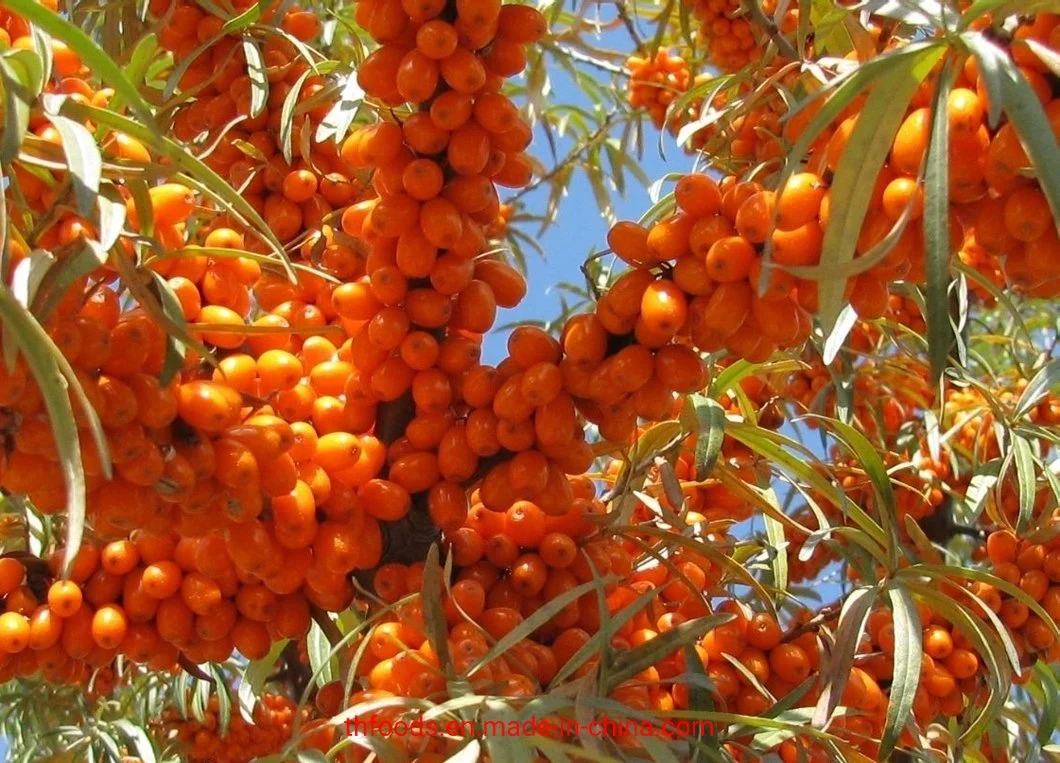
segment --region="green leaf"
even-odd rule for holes
[[[253,721],[253,710],[269,676],[273,673],[275,666],[290,640],[284,639],[274,643],[266,656],[247,665],[237,687],[237,697],[241,716],[249,723]]]
[[[939,564],[922,564],[906,568],[899,572],[898,577],[913,579],[918,575],[926,574],[940,581],[957,576],[984,583],[993,586],[1004,593],[1026,605],[1030,611],[1041,619],[1056,638],[1060,639],[1060,627],[1039,602],[1019,587],[987,571],[968,567],[946,566]],[[1009,655],[1011,661],[1012,654]]]
[[[1060,390],[1060,358],[1056,358],[1036,373],[1022,393],[1015,407],[1013,414],[1013,419],[1019,419],[1027,415],[1046,395]]]
[[[158,34],[151,32],[141,37],[134,48],[126,68],[129,79],[134,85],[139,86],[142,82],[159,47]]]
[[[125,205],[114,186],[107,184],[97,198],[99,243],[100,250],[105,254],[117,241],[121,234],[127,215],[127,210]]]
[[[997,719],[1006,702],[1011,686],[1012,668],[1006,654],[1011,644],[1007,645],[1000,641],[999,631],[986,628],[981,620],[973,615],[963,606],[933,587],[921,586],[917,591],[930,605],[964,634],[976,649],[984,663],[984,672],[989,692],[987,701],[976,706],[978,710],[973,719],[966,723],[961,736],[961,740],[977,738],[987,729],[991,721]],[[918,652],[921,647],[919,640],[916,646]]]
[[[450,672],[450,658],[447,636],[448,630],[442,607],[441,593],[443,589],[443,572],[439,560],[438,545],[432,543],[429,549],[423,572],[422,587],[422,603],[428,638],[439,660],[442,671],[448,676]]]
[[[27,307],[31,305],[36,298],[45,279],[58,260],[52,253],[41,249],[34,249],[15,268],[11,277],[10,288],[15,299],[22,305]]]
[[[600,689],[606,694],[619,684],[681,648],[683,644],[691,643],[698,640],[709,631],[734,619],[734,615],[726,613],[705,616],[684,622],[633,649],[620,652],[615,658],[607,677],[607,681]]]
[[[146,127],[158,129],[154,122],[152,108],[128,79],[114,59],[98,46],[86,33],[59,14],[33,0],[4,0],[5,7],[21,16],[50,35],[66,43],[69,47],[93,73],[97,77],[115,90],[130,106]]]
[[[890,699],[880,745],[879,760],[887,760],[894,749],[904,727],[911,716],[914,698],[919,684],[922,659],[922,632],[919,614],[914,601],[907,590],[899,586],[893,586],[888,591],[892,608],[895,640],[893,674]]]
[[[1060,716],[1060,682],[1057,678],[1054,668],[1043,661],[1038,661],[1035,666],[1035,671],[1042,685],[1045,702],[1039,717],[1037,739],[1040,745],[1046,745],[1053,739]]]
[[[961,38],[973,52],[986,83],[992,112],[1002,106],[1023,145],[1036,172],[1036,177],[1052,211],[1054,224],[1060,219],[1060,147],[1054,135],[1047,115],[1035,93],[1007,53],[979,32],[965,32]]]
[[[831,428],[831,433],[857,460],[871,481],[876,499],[876,508],[883,528],[891,541],[886,545],[892,565],[896,564],[900,543],[897,533],[895,514],[895,499],[892,485],[885,465],[878,451],[863,434],[850,425],[831,419],[810,414],[805,418],[812,418],[827,422],[827,426]]]
[[[42,104],[49,119],[60,135],[70,174],[79,213],[85,217],[89,217],[95,208],[102,174],[102,158],[93,135],[81,124],[59,114],[59,110],[66,99],[65,95],[46,94],[42,98]]]
[[[293,164],[293,148],[292,133],[294,126],[294,112],[299,100],[302,88],[307,78],[313,73],[308,68],[298,78],[285,98],[281,109],[279,129],[279,137],[282,156],[288,164]]]
[[[318,126],[315,138],[316,142],[324,142],[332,138],[337,142],[342,140],[347,134],[363,102],[365,93],[359,84],[356,71],[351,71],[347,76],[337,101]]]
[[[333,680],[339,675],[339,668],[332,654],[332,645],[321,627],[313,620],[306,638],[307,652],[311,669],[316,677],[317,686],[321,687]]]
[[[862,587],[851,592],[844,602],[841,610],[834,642],[831,652],[823,687],[812,718],[812,724],[818,728],[824,728],[839,704],[849,678],[854,659],[872,607],[876,599],[874,587]]]
[[[40,93],[44,83],[43,65],[37,54],[29,50],[8,50],[0,54],[0,84],[3,90],[4,122],[4,133],[0,145],[0,160],[6,165],[16,158],[28,128],[30,111]]]
[[[806,367],[801,361],[793,359],[780,359],[754,365],[743,358],[722,369],[712,380],[709,389],[709,397],[719,399],[741,381],[747,377],[762,374],[779,374],[796,371]]]
[[[126,739],[129,745],[143,763],[155,763],[156,759],[154,748],[148,735],[145,730],[126,719],[122,718],[111,722],[119,730]]]
[[[257,23],[261,16],[262,9],[260,1],[253,4],[243,12],[225,22],[221,30],[222,33],[227,35],[237,33],[251,25]]]
[[[854,49],[849,32],[844,27],[843,20],[848,14],[847,10],[836,6],[829,0],[811,0],[810,14],[800,13],[800,25],[805,17],[808,26],[807,35],[812,28],[815,50],[820,53],[838,57],[845,55]]]
[[[147,77],[152,63],[159,48],[158,36],[153,31],[140,39],[133,50],[128,64],[124,67],[127,78],[135,86],[139,87]],[[124,108],[125,103],[121,94],[115,93],[108,106],[109,110],[119,112]],[[96,137],[101,139],[105,133],[101,126],[97,131]],[[171,55],[167,51],[165,55]]]
[[[166,353],[159,379],[160,384],[167,385],[175,378],[183,366],[188,344],[186,340],[190,338],[184,320],[183,312],[179,300],[166,280],[155,271],[151,271],[153,285],[157,293],[159,305],[164,315],[182,329],[176,332],[166,331]],[[205,358],[212,358],[211,354],[202,348],[204,352],[200,353]]]
[[[948,66],[939,78],[934,104],[930,140],[926,160],[923,226],[927,281],[925,291],[928,352],[932,383],[937,384],[945,369],[954,339],[953,328],[950,316],[949,281],[949,263],[952,244],[949,234],[949,136],[947,108],[951,80]]]
[[[563,680],[572,674],[593,656],[600,653],[605,648],[605,644],[609,645],[611,635],[603,627],[596,633],[572,655],[570,659],[560,668],[550,684],[550,689],[561,684]],[[652,588],[641,593],[630,603],[608,619],[611,631],[616,631],[643,610],[648,603],[659,595],[662,589]]]
[[[695,679],[687,682],[689,698],[689,710],[695,712],[710,712],[715,710],[709,686],[711,685],[704,664],[693,644],[690,640],[682,646],[686,672]],[[717,735],[704,733],[705,729],[699,728],[697,732],[696,738],[699,743],[715,749],[720,748],[720,739]],[[737,660],[733,659],[732,662],[744,666]]]
[[[1028,15],[1038,10],[1055,10],[1055,0],[975,0],[961,15],[959,29],[965,29],[976,20],[987,14],[992,14],[995,23],[1000,20],[1017,13]]]
[[[213,685],[216,689],[218,700],[218,729],[221,736],[226,736],[231,722],[232,701],[229,688],[224,671],[220,665],[213,664],[209,666],[209,673],[213,680]],[[209,694],[210,684],[205,684],[207,688],[207,694]]]
[[[785,546],[787,542],[783,524],[771,515],[765,512],[763,519],[769,544],[776,552],[773,556],[772,562],[773,574],[773,586],[780,591],[786,591],[788,586],[788,553]]]
[[[468,667],[464,674],[469,675],[506,652],[513,646],[527,637],[557,614],[566,606],[597,586],[597,581],[587,581],[550,600],[528,617],[514,629],[506,634],[493,645],[488,653],[475,664]],[[618,580],[617,576],[609,576],[602,579],[604,584]]]
[[[822,351],[822,361],[827,365],[831,365],[842,349],[850,332],[858,320],[858,315],[852,306],[848,304],[841,309],[825,341]]]
[[[76,250],[63,256],[48,272],[40,288],[30,304],[34,316],[40,321],[46,321],[57,307],[72,285],[80,278],[94,271],[107,261],[107,254],[95,240],[82,239],[80,247]]]
[[[836,171],[830,190],[834,198],[843,200],[842,204],[835,205],[825,232],[820,261],[822,267],[842,267],[854,258],[856,243],[867,212],[876,180],[887,158],[899,127],[904,119],[906,108],[920,84],[943,54],[945,49],[936,46],[909,53],[907,47],[906,55],[877,80],[861,112]],[[823,279],[819,283],[820,318],[826,331],[833,326],[843,306],[845,279]]]
[[[1013,456],[1015,465],[1018,490],[1018,502],[1019,510],[1017,524],[1017,534],[1023,534],[1027,528],[1032,517],[1036,492],[1035,480],[1034,457],[1031,444],[1022,436],[1012,433]]]
[[[726,419],[725,411],[717,401],[711,398],[695,395],[693,399],[698,424],[697,439],[695,454],[695,471],[697,480],[704,480],[709,476],[719,456],[724,438]]]
[[[251,83],[251,100],[250,117],[254,118],[261,114],[267,103],[269,91],[269,83],[264,62],[261,51],[256,41],[249,37],[243,37],[243,48],[247,64],[247,75]],[[259,7],[255,5],[251,8]]]
[[[299,750],[295,752],[298,763],[328,763],[328,758],[321,750],[310,749],[308,750]]]

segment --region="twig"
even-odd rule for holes
[[[181,652],[178,657],[178,665],[190,675],[198,679],[213,685],[215,681],[213,677],[207,674],[197,665],[191,662],[185,654]]]
[[[563,171],[567,166],[575,161],[581,154],[589,149],[601,139],[606,136],[615,124],[614,115],[608,115],[595,131],[582,143],[574,148],[549,171],[526,186],[507,200],[507,203],[512,203],[522,198],[544,184],[548,183]]]
[[[626,28],[634,44],[637,51],[641,52],[645,50],[645,45],[638,32],[635,25],[626,8],[625,0],[616,0],[615,4],[617,15]]]
[[[311,605],[310,610],[312,618],[320,628],[333,648],[342,641],[343,636],[335,624],[324,611],[315,605]]]
[[[629,77],[629,73],[624,67],[591,57],[591,56],[569,47],[557,44],[547,46],[577,62],[586,64],[618,76]]]
[[[823,624],[839,616],[842,606],[839,602],[822,609],[810,619],[790,629],[781,639],[782,643],[787,643],[804,634],[811,631],[815,631]]]
[[[800,60],[799,53],[781,33],[776,25],[762,10],[759,6],[757,0],[742,0],[742,6],[753,22],[762,28],[776,45],[780,54],[788,59],[796,61]]]

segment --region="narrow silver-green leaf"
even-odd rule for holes
[[[619,653],[616,657],[607,677],[607,684],[601,689],[609,691],[619,684],[681,648],[682,644],[689,643],[700,638],[710,630],[731,621],[736,616],[726,613],[705,616],[682,623],[633,649]]]
[[[818,728],[824,728],[830,720],[839,703],[849,678],[854,659],[872,607],[876,600],[876,590],[872,587],[862,587],[851,592],[843,603],[823,687],[812,718],[812,724]]]
[[[1055,391],[1060,391],[1060,357],[1051,361],[1034,375],[1021,395],[1013,412],[1013,419],[1019,419],[1026,415],[1049,393]]]
[[[949,233],[949,146],[947,105],[950,89],[950,79],[947,68],[939,78],[934,102],[930,140],[926,160],[923,229],[927,281],[925,290],[928,351],[932,383],[937,384],[946,367],[954,336],[950,313],[949,283],[950,279],[949,266],[951,243]]]
[[[98,147],[92,134],[81,124],[58,113],[66,96],[52,95],[42,96],[42,103],[49,119],[60,135],[63,149],[66,157],[78,210],[82,216],[89,217],[95,208],[102,174],[102,158]]]
[[[769,513],[763,513],[763,521],[765,526],[767,539],[775,552],[771,562],[774,577],[773,584],[778,591],[786,591],[788,586],[788,555],[786,547],[787,542],[784,525]],[[771,487],[769,492],[773,492]]]
[[[33,314],[40,321],[47,320],[66,294],[70,286],[80,278],[96,270],[107,261],[107,254],[96,241],[89,239],[82,239],[80,247],[64,256],[55,266],[50,269],[40,290],[34,295],[30,303]]]
[[[73,118],[88,119],[126,133],[140,141],[168,159],[187,174],[184,182],[209,196],[234,215],[272,248],[293,283],[297,280],[284,247],[254,207],[226,181],[199,159],[187,151],[183,146],[162,133],[155,132],[131,119],[110,111],[68,101],[64,105],[64,111]]]
[[[912,706],[919,683],[922,658],[922,629],[918,611],[915,603],[907,590],[900,586],[893,586],[888,591],[892,609],[895,641],[893,671],[890,700],[888,705],[885,724],[881,738],[879,754],[880,761],[888,759],[912,713]]]
[[[824,237],[820,261],[822,267],[843,266],[854,258],[857,239],[867,213],[876,179],[886,160],[896,134],[905,116],[906,108],[920,84],[943,54],[943,48],[931,47],[905,57],[877,80],[861,112],[836,171],[831,188],[833,198],[842,199],[844,203],[834,205]],[[835,324],[843,305],[845,278],[823,279],[819,283],[819,313],[826,332]]]
[[[318,126],[315,139],[318,143],[333,139],[337,142],[344,138],[356,117],[364,98],[365,93],[359,84],[356,71],[352,71],[347,76],[336,102]]]
[[[157,759],[150,738],[144,729],[126,719],[122,718],[111,722],[119,730],[126,739],[128,744],[142,763],[155,763]]]
[[[718,402],[711,398],[696,395],[694,400],[698,426],[695,454],[695,471],[697,480],[704,480],[709,476],[719,456],[724,439],[726,419],[724,410]]]
[[[466,673],[470,674],[482,666],[508,651],[511,647],[527,637],[561,611],[564,607],[595,588],[598,581],[587,581],[555,598],[550,600],[528,617],[513,630],[506,634],[493,645],[488,653],[475,664],[469,667]],[[616,577],[610,576],[603,579],[604,583],[616,581]]]
[[[895,499],[892,485],[885,465],[878,451],[861,432],[851,426],[833,419],[811,415],[806,418],[818,419],[826,423],[833,430],[832,434],[854,455],[870,480],[874,490],[876,507],[882,526],[891,541],[887,545],[888,556],[896,563],[899,544],[895,516]]]
[[[1035,672],[1041,683],[1045,700],[1039,720],[1037,739],[1040,745],[1045,745],[1052,741],[1060,718],[1060,681],[1057,677],[1054,667],[1041,660],[1035,664]]]
[[[288,164],[293,164],[293,142],[292,137],[294,125],[294,111],[299,101],[301,90],[307,78],[312,74],[312,70],[306,70],[298,78],[285,98],[281,109],[279,131],[280,148],[283,157]]]
[[[1018,493],[1018,508],[1017,533],[1021,534],[1027,529],[1032,517],[1036,494],[1034,456],[1030,442],[1025,438],[1017,434],[1012,433],[1013,456],[1016,472],[1016,477]]]
[[[256,41],[249,37],[243,37],[243,48],[247,65],[247,75],[251,83],[251,100],[250,117],[254,118],[261,114],[267,103],[269,91],[269,83],[264,62],[261,51]]]
[[[252,661],[246,666],[237,688],[237,697],[241,716],[249,723],[253,721],[253,711],[262,690],[289,641],[285,639],[274,643],[267,655],[259,660]]]
[[[225,22],[221,30],[225,34],[231,34],[239,32],[251,25],[255,23],[260,19],[262,11],[262,3],[256,2],[243,12]]]
[[[822,353],[822,360],[826,365],[830,365],[838,355],[846,341],[850,331],[858,321],[858,314],[851,305],[845,305],[840,311],[825,341]]]
[[[0,54],[0,87],[3,91],[4,121],[4,133],[0,145],[0,159],[6,167],[17,156],[28,127],[30,111],[44,84],[42,63],[37,54],[29,50],[8,50]]]
[[[422,603],[427,630],[426,634],[439,660],[441,669],[449,676],[450,658],[447,637],[448,630],[442,607],[441,593],[443,589],[443,573],[439,558],[438,544],[432,544],[429,549],[423,572],[422,589]]]

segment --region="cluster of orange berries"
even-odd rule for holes
[[[753,93],[749,83],[739,83],[732,90],[715,93],[710,100],[711,109],[722,112],[732,97],[748,98],[747,105],[741,104],[734,114],[724,113],[696,131],[686,140],[685,149],[709,154],[713,166],[735,173],[762,164],[777,164],[783,160],[782,117],[787,107],[778,93]],[[665,124],[675,136],[687,122],[698,120],[703,114],[705,98],[693,98],[681,110],[673,110],[672,105],[693,87],[707,81],[706,75],[692,75],[684,58],[661,48],[653,57],[629,56],[624,67],[631,77],[627,101],[633,108],[646,110],[656,128],[661,129]],[[790,74],[781,78],[785,85],[795,84],[795,76]],[[775,73],[771,69],[760,74],[764,78]]]
[[[297,286],[259,266],[265,246],[226,214],[212,214],[194,233],[206,252],[155,257],[148,265],[166,279],[194,335],[219,358],[214,370],[190,349],[175,381],[162,384],[168,337],[142,307],[126,308],[113,260],[68,288],[46,328],[75,371],[104,429],[110,464],[94,446],[87,415],[78,415],[93,535],[112,544],[83,546],[70,580],[57,582],[68,598],[67,621],[36,600],[13,567],[7,653],[24,655],[12,670],[56,676],[106,664],[116,653],[163,668],[176,664],[178,653],[195,662],[224,661],[234,648],[251,659],[263,656],[276,638],[296,638],[308,630],[310,604],[339,612],[353,599],[348,573],[378,565],[385,543],[380,523],[408,513],[412,494],[432,487],[432,513],[464,520],[467,448],[446,449],[445,473],[459,480],[437,485],[420,449],[436,445],[453,423],[448,411],[450,378],[477,360],[479,337],[493,322],[493,302],[513,306],[526,290],[518,274],[498,260],[479,257],[486,248],[485,228],[506,220],[491,179],[517,186],[527,180],[529,130],[499,91],[501,74],[515,74],[523,44],[544,34],[543,18],[529,7],[467,6],[456,28],[436,18],[444,3],[418,22],[425,47],[451,41],[463,53],[442,64],[457,85],[432,103],[449,101],[452,138],[446,157],[416,141],[415,118],[371,129],[373,150],[390,140],[391,156],[367,155],[360,129],[340,149],[320,143],[293,165],[282,158],[280,109],[294,85],[302,86],[296,134],[316,127],[330,106],[323,79],[306,76],[308,65],[282,36],[269,36],[263,52],[271,93],[262,114],[251,114],[250,83],[239,35],[220,35],[225,21],[192,5],[155,2],[150,11],[167,20],[160,34],[164,47],[185,58],[208,41],[179,84],[197,94],[176,116],[173,132],[191,145],[209,144],[206,162],[236,185],[278,238],[342,284],[305,272]],[[58,453],[40,393],[21,359],[12,371],[0,371],[0,400],[6,449],[0,468],[0,485],[50,514],[66,506]],[[445,249],[430,286],[413,289],[403,313],[390,302],[363,316],[368,272],[380,286],[387,266],[403,280],[428,277],[407,255],[426,256],[426,239],[386,238],[385,205],[406,200],[403,178],[441,227],[424,227]],[[166,183],[149,189],[154,236],[165,253],[185,247],[198,198],[182,184]],[[393,450],[372,434],[378,401],[393,401],[411,387],[419,414]],[[68,213],[30,242],[13,246],[15,266],[32,246],[61,246],[96,234],[87,221]],[[32,209],[42,212],[58,200],[45,184],[16,162],[13,172]],[[294,8],[275,21],[297,40],[308,41],[320,31],[317,17]],[[112,133],[103,148],[122,161],[151,164],[150,152],[130,137]],[[377,241],[366,263],[361,247],[327,223],[343,208],[342,226],[371,217],[359,234]],[[56,42],[58,87],[71,90],[68,79],[89,74],[75,57]],[[367,156],[375,169],[369,204],[351,204],[368,192],[354,176]],[[56,131],[35,111],[31,124],[43,138],[58,142]],[[417,122],[436,138],[441,130],[424,109]],[[382,3],[379,19],[405,14],[398,3]],[[136,203],[128,196],[127,217],[134,231],[140,228]],[[423,192],[445,174],[445,196]],[[468,71],[484,75],[481,84],[469,88]],[[4,29],[14,31],[16,17],[4,11]],[[473,166],[483,145],[489,163]],[[450,239],[454,220],[462,241]]]
[[[923,633],[923,650],[920,680],[913,703],[913,713],[919,723],[929,723],[940,716],[953,717],[961,714],[968,705],[977,702],[983,679],[983,668],[974,647],[964,634],[926,606],[918,603],[917,607]],[[859,648],[862,669],[879,680],[888,680],[892,677],[895,636],[892,614],[888,610],[878,609],[869,615],[865,636]],[[966,591],[981,597],[997,596],[996,588],[975,582],[968,585],[953,583],[950,591],[956,596]]]
[[[307,709],[299,710],[291,700],[280,694],[266,692],[260,696],[252,712],[252,722],[246,721],[239,712],[232,712],[227,729],[221,729],[220,704],[217,695],[210,695],[201,720],[186,718],[175,710],[168,710],[159,721],[156,733],[160,739],[177,745],[188,761],[195,763],[235,763],[267,757],[280,751],[291,736],[293,725],[299,714],[308,715]]]
[[[757,28],[754,21],[747,16],[739,0],[682,0],[683,4],[690,7],[692,14],[700,24],[697,32],[698,42],[705,50],[708,62],[723,72],[736,72],[760,60],[764,52],[763,30]],[[792,34],[798,27],[798,4],[791,1],[779,25],[782,34]],[[762,12],[769,15],[776,14],[776,0],[767,0],[762,5]]]
[[[859,358],[854,362],[851,396],[852,416],[867,435],[877,437],[892,444],[905,423],[911,420],[915,411],[925,409],[934,397],[928,381],[928,369],[919,359],[898,355],[883,359]],[[802,367],[777,382],[784,384],[784,399],[804,410],[829,416],[835,416],[838,397],[833,374],[812,349],[807,348]],[[852,334],[851,345],[862,350],[870,345],[878,331],[869,324],[859,323]],[[817,422],[810,420],[807,425],[815,429]]]
[[[987,93],[973,57],[969,58],[949,95],[947,105],[950,151],[950,214],[952,247],[962,261],[981,269],[995,283],[1005,282],[1033,296],[1053,296],[1057,290],[1060,248],[1046,199],[1033,176],[1024,171],[1031,165],[1013,125],[1008,121],[994,131],[985,124]],[[923,190],[916,181],[927,147],[935,82],[929,78],[917,92],[896,135],[888,161],[877,178],[868,213],[857,243],[857,256],[867,255],[888,233],[908,208],[910,221],[918,221],[923,213]],[[849,299],[863,318],[877,318],[885,312],[888,282],[898,280],[921,284],[924,280],[924,246],[919,225],[906,226],[891,252],[847,285]],[[808,165],[819,172],[835,171],[859,116],[856,110],[818,138]],[[1060,98],[1055,98],[1043,63],[1031,55],[1018,55],[1019,71],[1042,103],[1056,134],[1060,135]],[[1053,14],[1039,14],[1020,32],[1046,45],[1060,18]],[[794,120],[788,127],[794,136],[798,131]],[[820,223],[827,226],[826,205]],[[783,193],[777,194],[776,203],[783,205]],[[1014,57],[1019,46],[1012,44]],[[817,264],[814,259],[802,264]]]
[[[200,538],[152,535],[138,531],[130,538],[104,544],[86,543],[78,552],[69,578],[46,584],[34,570],[9,557],[0,560],[6,612],[0,616],[0,644],[5,654],[4,669],[23,676],[39,671],[53,682],[83,669],[107,667],[117,655],[158,670],[174,669],[182,655],[194,663],[223,662],[236,650],[251,660],[263,657],[276,639],[302,637],[309,629],[311,600],[327,602],[327,596],[311,594],[305,576],[323,590],[319,578],[329,575],[302,564],[270,577],[267,586],[233,562],[220,533]],[[50,577],[57,574],[64,555],[61,549],[52,556]],[[39,602],[35,590],[47,592]]]
[[[1055,538],[1039,543],[1019,539],[1012,530],[996,530],[986,538],[985,552],[992,574],[1017,587],[1031,599],[1039,604],[1055,623],[1060,615],[1060,543]],[[1054,663],[1060,660],[1060,645],[1053,629],[1021,600],[1002,591],[998,591],[996,596],[986,600],[1009,630],[1014,645],[1023,665],[1032,665],[1040,655],[1046,662]],[[1057,519],[1050,523],[1055,526]]]
[[[1060,280],[1060,243],[1044,193],[1028,170],[1031,164],[1012,123],[1005,123],[995,130],[985,125],[987,91],[971,56],[950,94],[947,108],[950,135],[951,245],[956,257],[998,287],[1008,284],[1035,297],[1055,296]],[[885,239],[908,208],[909,223],[888,254],[847,281],[845,296],[865,321],[882,317],[888,310],[888,291],[892,281],[925,282],[923,237],[918,221],[923,213],[923,189],[916,180],[927,148],[934,80],[928,79],[917,94],[895,139],[889,159],[877,178],[868,213],[857,242],[856,257],[866,256]],[[744,182],[736,185],[734,216],[746,202],[746,221],[764,222],[760,229],[736,230],[744,239],[743,259],[749,259],[747,243],[756,251],[767,241],[771,243],[773,271],[769,281],[782,280],[785,290],[793,286],[783,266],[817,266],[831,206],[828,177],[835,171],[859,116],[856,103],[814,142],[804,172],[791,178],[786,188],[771,190],[766,183]],[[822,102],[820,96],[809,95],[808,107],[784,124],[781,118],[786,108],[779,96],[766,94],[729,123],[714,123],[695,135],[691,144],[707,150],[716,166],[730,171],[749,160],[758,165],[783,158],[784,143],[796,141]],[[1044,105],[1055,133],[1060,134],[1060,99],[1055,99],[1046,64],[1034,53],[1027,40],[1048,47],[1054,42],[1057,15],[1042,13],[1027,18],[1008,46],[1023,76]],[[749,27],[734,1],[712,0],[696,5],[722,36],[717,42],[736,47],[742,38],[730,29]],[[630,97],[648,108],[657,124],[666,108],[638,89],[649,87],[635,82]],[[815,282],[796,280],[799,304],[811,313],[816,311]],[[662,64],[637,60],[645,76],[659,77]],[[977,282],[970,287],[982,300],[993,301],[987,288]],[[675,128],[699,109],[693,106],[687,115],[670,115]],[[659,53],[669,69],[678,66],[667,53]],[[729,95],[721,92],[714,97],[720,106]],[[739,54],[737,69],[746,65],[746,54]],[[798,10],[788,11],[794,24]]]
[[[681,56],[672,54],[667,50],[660,48],[654,56],[646,57],[634,55],[625,60],[625,68],[630,76],[628,102],[634,108],[642,108],[647,110],[656,128],[662,128],[666,121],[667,112],[673,102],[689,89],[692,83],[692,76],[685,61]]]
[[[756,182],[740,182],[730,175],[718,183],[706,175],[694,174],[683,177],[674,188],[677,210],[648,227],[629,221],[618,222],[608,233],[609,248],[631,267],[598,302],[596,314],[610,333],[621,335],[636,330],[639,342],[652,346],[681,335],[697,349],[710,352],[725,349],[736,356],[759,362],[768,358],[780,347],[798,347],[809,336],[811,325],[809,311],[816,308],[816,282],[796,279],[776,265],[767,265],[759,249],[772,231],[772,209],[765,202],[770,195]],[[823,234],[816,218],[826,190],[814,175],[794,175],[783,198],[780,228],[772,232],[774,264],[806,264],[819,257]]]

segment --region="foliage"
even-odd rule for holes
[[[1052,311],[1060,286],[1060,8],[1056,3],[715,0],[524,5],[493,0],[358,0],[357,4],[180,0],[95,4],[0,0],[0,149],[4,195],[0,210],[0,597],[0,726],[16,760],[515,760],[1035,760],[1053,756],[1060,695],[1059,323]],[[579,223],[567,194],[584,183],[611,231],[583,263],[584,284],[560,283],[562,313],[504,326],[508,355],[495,367],[481,363],[482,337],[527,295],[524,275],[545,231]],[[350,733],[351,719],[452,721],[451,734]],[[638,220],[618,220],[615,202],[633,186],[648,188],[652,204]],[[639,722],[655,734],[601,738],[588,729],[604,718]],[[547,727],[514,745],[489,729],[533,718]],[[673,153],[674,171],[652,182],[640,165],[647,150]]]

